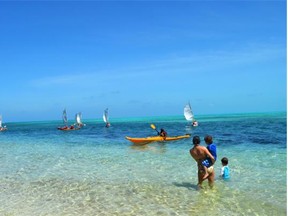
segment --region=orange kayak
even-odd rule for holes
[[[125,138],[130,141],[137,145],[142,145],[157,141],[173,141],[185,138],[188,138],[192,135],[190,134],[185,134],[187,135],[176,136],[166,137],[166,139],[163,138],[165,137],[158,136],[154,136],[143,138],[134,138],[127,136]]]

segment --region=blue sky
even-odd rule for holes
[[[68,118],[73,118],[76,112],[82,111],[84,119],[100,119],[103,111],[108,106],[110,113],[110,118],[152,116],[183,115],[183,108],[186,102],[190,101],[195,115],[256,112],[286,111],[286,1],[278,1],[142,1],[87,1],[83,2],[73,1],[16,1],[6,2],[0,1],[0,41],[1,105],[0,112],[5,122],[16,121],[54,120],[61,119],[62,109],[67,108]]]

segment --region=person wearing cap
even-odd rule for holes
[[[164,138],[164,140],[165,140],[167,136],[167,132],[162,128],[161,128],[159,133],[158,131],[158,135]]]

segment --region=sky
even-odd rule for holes
[[[0,1],[0,75],[1,79],[0,110],[4,122],[61,120],[63,108],[67,108],[68,119],[74,118],[75,112],[82,112],[83,119],[100,119],[105,108],[109,108],[110,119],[132,117],[183,115],[183,107],[189,100],[195,115],[263,112],[287,111],[286,65],[286,1],[278,1]]]

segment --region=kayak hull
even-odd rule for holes
[[[59,127],[56,129],[64,131],[77,130],[81,128],[73,127],[75,128],[65,127]]]
[[[2,127],[1,126],[0,131],[6,131],[8,129],[6,127]]]
[[[188,134],[184,134],[186,135],[177,136],[167,137],[166,138],[159,136],[154,136],[143,138],[137,138],[126,136],[125,138],[133,143],[137,145],[143,145],[148,144],[152,142],[171,141],[179,140],[181,139],[188,138],[192,135]]]

